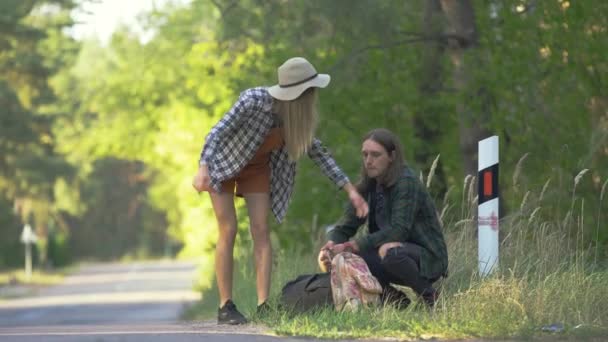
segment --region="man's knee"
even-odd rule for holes
[[[390,242],[383,244],[379,249],[378,253],[380,257],[380,258],[382,261],[385,257],[389,249],[402,246],[404,245],[400,242]]]

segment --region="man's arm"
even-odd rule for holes
[[[365,222],[365,218],[361,218],[357,217],[355,209],[351,203],[349,203],[342,218],[336,226],[332,230],[327,233],[328,241],[321,249],[318,256],[318,263],[322,272],[328,272],[331,266],[331,258],[334,253],[338,253],[342,251],[335,251],[334,246],[341,246],[342,250],[345,244],[343,243],[350,239],[349,238],[356,234],[359,227]]]
[[[349,203],[345,211],[341,220],[335,226],[327,235],[329,241],[333,241],[335,244],[339,244],[348,241],[351,237],[355,235],[359,227],[365,222],[365,218],[361,218],[357,217],[355,209],[351,203]]]

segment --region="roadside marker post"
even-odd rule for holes
[[[37,241],[37,237],[29,224],[25,224],[20,238],[21,242],[25,244],[25,273],[27,281],[31,281],[32,271],[32,260],[31,245]]]
[[[498,267],[499,257],[499,186],[498,182],[499,160],[499,143],[498,136],[493,136],[478,142],[478,148],[478,251],[479,271],[482,277],[489,275]]]

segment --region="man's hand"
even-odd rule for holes
[[[209,177],[207,165],[201,165],[198,170],[197,174],[194,176],[192,184],[195,189],[196,190],[200,193],[202,191],[207,190],[211,190],[210,185],[210,177]]]
[[[334,242],[332,241],[328,241],[321,249],[318,256],[318,262],[320,269],[324,272],[328,272],[331,268],[331,263],[332,247],[334,246]]]
[[[359,247],[355,241],[350,241],[340,244],[336,244],[331,248],[332,254],[336,255],[343,252],[347,252],[356,253],[359,251]]]
[[[347,191],[349,199],[351,203],[355,209],[357,217],[362,218],[367,217],[369,210],[367,202],[363,198],[356,189],[351,183],[347,183],[344,187],[345,191]]]

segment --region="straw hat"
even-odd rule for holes
[[[270,95],[278,100],[289,101],[293,100],[299,97],[304,91],[310,87],[315,87],[324,88],[330,83],[330,76],[326,74],[319,74],[311,63],[301,57],[295,57],[289,59],[278,68],[278,84],[268,88]]]

